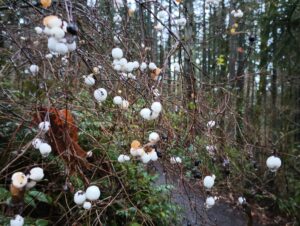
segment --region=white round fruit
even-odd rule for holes
[[[42,143],[39,147],[39,150],[42,156],[45,157],[46,157],[51,153],[52,149],[50,145],[46,143]]]
[[[204,179],[203,183],[205,188],[209,189],[213,187],[214,183],[214,179],[215,180],[212,176],[206,176]]]
[[[106,89],[102,88],[98,88],[100,89],[96,89],[94,92],[94,96],[97,101],[101,102],[105,101],[107,97],[107,93]]]
[[[115,96],[113,99],[113,103],[117,105],[121,105],[123,100],[121,96]]]
[[[149,142],[157,142],[161,139],[160,138],[159,134],[155,132],[151,132],[149,135]]]
[[[15,215],[15,216],[14,218],[10,220],[10,226],[23,226],[24,224],[24,219],[23,217],[19,215]]]
[[[38,126],[41,131],[46,132],[50,129],[50,122],[48,121],[44,121],[38,124],[40,125]]]
[[[77,191],[74,195],[74,202],[78,205],[82,205],[86,200],[86,195],[84,191],[81,190]]]
[[[44,172],[42,168],[38,167],[35,167],[31,169],[30,172],[29,178],[32,180],[37,181],[39,181],[43,179],[44,177]]]
[[[97,186],[93,185],[89,187],[88,187],[86,191],[86,198],[91,201],[93,201],[99,199],[99,198],[101,194],[100,190]]]
[[[87,210],[91,209],[92,205],[91,202],[86,201],[86,202],[83,203],[83,208]]]
[[[215,201],[214,197],[209,197],[206,199],[205,206],[206,204],[206,208],[210,208],[214,206],[215,205]]]
[[[17,172],[13,174],[11,180],[12,178],[12,185],[17,188],[23,188],[25,185],[26,187],[26,185],[28,181],[28,179],[24,173],[20,172]]]
[[[279,158],[275,156],[272,156],[268,157],[268,158],[266,162],[267,167],[269,168],[271,172],[276,172],[280,167],[282,163],[280,158]]]

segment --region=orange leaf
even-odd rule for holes
[[[151,72],[151,77],[153,80],[157,80],[160,73],[161,73],[161,69],[159,68],[157,68]]]

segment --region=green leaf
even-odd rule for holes
[[[79,177],[75,176],[71,176],[70,179],[72,184],[77,188],[83,188],[84,187],[84,183],[83,182]]]
[[[189,102],[188,104],[188,108],[191,110],[195,110],[196,106],[194,102]]]
[[[47,226],[49,222],[47,220],[41,219],[39,219],[35,221],[36,226]]]
[[[34,191],[29,191],[28,194],[35,199],[36,199],[41,202],[44,202],[50,204],[52,203],[52,199],[51,197],[47,195],[42,192],[38,191],[36,191],[32,190]]]
[[[4,188],[1,188],[0,186],[0,200],[1,202],[6,200],[6,199],[10,197],[10,192]]]
[[[33,207],[36,207],[36,204],[33,198],[34,197],[28,196],[30,195],[25,195],[24,200],[25,204],[29,205]]]
[[[130,222],[130,226],[140,226],[140,224],[136,222],[132,222],[131,224]]]

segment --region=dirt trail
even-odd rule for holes
[[[171,176],[165,173],[163,168],[160,163],[156,162],[154,165],[155,170],[160,175],[156,182],[157,185],[170,184],[174,186],[174,190],[172,190],[171,195],[171,201],[180,205],[183,209],[182,224],[184,226],[247,226],[247,217],[243,211],[234,208],[228,204],[223,202],[220,200],[216,201],[216,204],[212,208],[207,210],[204,206],[205,198],[201,194],[194,191],[188,186],[183,184],[179,178],[175,176]]]

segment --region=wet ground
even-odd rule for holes
[[[168,184],[174,185],[174,189],[171,193],[171,201],[180,205],[183,211],[182,214],[182,225],[185,226],[247,226],[248,221],[246,214],[242,210],[233,207],[221,200],[217,200],[215,205],[209,209],[204,208],[205,196],[199,192],[196,192],[190,185],[186,183],[181,179],[175,176],[176,174],[165,173],[163,167],[159,162],[154,165],[155,170],[159,175],[159,177],[155,183],[159,185]]]

